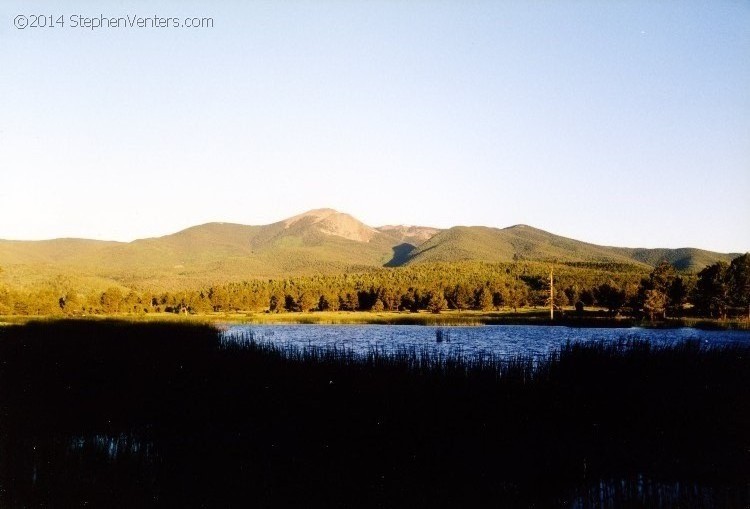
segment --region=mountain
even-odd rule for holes
[[[693,248],[665,249],[627,248],[600,246],[560,236],[526,225],[516,225],[502,229],[477,226],[472,227],[458,226],[439,232],[411,252],[405,264],[432,262],[448,262],[462,260],[511,261],[515,258],[534,260],[566,262],[610,262],[653,267],[663,260],[667,260],[680,270],[697,271],[710,264],[720,260],[728,262],[739,254],[724,254]]]
[[[632,259],[646,264],[650,266],[654,266],[663,260],[666,260],[679,270],[698,272],[706,266],[721,260],[722,261],[729,262],[742,253],[723,254],[695,248],[681,248],[673,249],[659,248],[655,249],[635,248],[609,248],[627,256]]]
[[[479,226],[458,226],[439,232],[412,252],[406,264],[433,262],[446,262],[462,260],[500,261],[505,262],[511,261],[516,257],[539,260],[552,259],[586,261],[594,259],[599,260],[607,258],[609,254],[603,252],[596,246],[553,235],[541,230],[524,225],[518,225],[502,229]]]
[[[63,264],[74,262],[81,258],[95,257],[110,247],[126,245],[118,242],[68,238],[62,238],[50,240],[32,241],[0,240],[0,264],[4,265],[23,264]]]
[[[339,212],[333,209],[324,208],[312,210],[285,220],[281,222],[284,226],[284,230],[299,231],[313,230],[325,235],[339,237],[359,242],[370,242],[379,232],[375,229],[366,225],[353,217],[347,214]]]
[[[458,226],[439,232],[412,252],[406,264],[430,262],[447,262],[461,260],[472,260],[509,262],[516,258],[532,260],[583,261],[609,261],[623,263],[644,263],[621,253],[614,252],[607,248],[555,235],[542,230],[525,225],[517,225],[502,229],[479,226],[468,227]]]
[[[402,243],[410,244],[416,247],[425,242],[441,231],[440,229],[429,227],[405,225],[388,225],[375,228],[380,232],[385,233],[397,239]]]
[[[44,241],[0,241],[0,267],[6,267],[5,279],[19,284],[47,279],[62,274],[68,276],[110,279],[126,285],[188,287],[203,284],[255,278],[267,278],[319,273],[327,274],[365,270],[386,265],[394,256],[394,249],[401,239],[368,226],[349,215],[330,209],[317,209],[272,224],[255,226],[229,223],[210,223],[192,227],[163,237],[142,239],[127,243],[63,239]]]
[[[711,252],[693,248],[671,249],[640,249],[600,246],[563,237],[523,224],[500,229],[480,226],[458,226],[444,230],[420,226],[391,225],[374,228],[347,214],[331,209],[316,209],[268,225],[245,225],[229,223],[210,223],[189,228],[164,237],[141,239],[129,243],[76,239],[58,239],[42,241],[16,241],[0,240],[0,266],[5,269],[0,280],[14,285],[27,286],[56,278],[72,278],[97,288],[115,283],[145,287],[191,287],[207,283],[310,274],[330,274],[425,263],[476,260],[488,262],[506,262],[514,259],[545,260],[564,262],[615,262],[649,268],[665,258],[679,269],[695,271],[718,260],[728,261],[736,255]]]
[[[345,266],[373,266],[382,265],[388,261],[391,250],[392,240],[347,214],[340,213],[330,208],[310,211],[269,225],[251,226],[228,223],[210,223],[190,228],[164,237],[134,241],[118,251],[117,256],[127,253],[128,259],[124,266],[133,266],[144,252],[149,252],[147,264],[167,265],[186,271],[193,271],[208,266],[214,270],[220,267],[231,272],[248,272],[250,276],[274,276],[290,273],[308,272],[312,270],[338,270]]]

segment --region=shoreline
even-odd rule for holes
[[[0,326],[19,325],[35,321],[79,320],[83,321],[118,320],[136,322],[177,322],[282,325],[376,325],[457,326],[507,325],[530,326],[559,326],[575,328],[624,328],[675,329],[689,327],[706,330],[750,330],[750,320],[723,320],[700,318],[670,318],[660,321],[637,320],[631,317],[613,317],[601,316],[597,310],[580,316],[570,313],[550,321],[546,310],[533,309],[519,312],[506,312],[452,311],[435,314],[423,312],[376,312],[358,311],[316,312],[287,312],[283,313],[249,312],[194,314],[175,314],[169,313],[80,315],[76,316],[58,315],[51,316],[21,315],[0,316]]]

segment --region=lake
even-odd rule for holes
[[[402,348],[433,349],[446,354],[460,352],[464,355],[492,354],[504,357],[512,357],[520,355],[539,358],[547,355],[567,342],[584,342],[645,340],[657,345],[673,344],[685,341],[698,341],[702,344],[717,345],[739,343],[750,344],[750,331],[710,331],[692,328],[663,329],[641,328],[578,328],[562,326],[513,325],[455,326],[377,325],[334,325],[276,324],[272,325],[229,325],[222,334],[224,342],[239,338],[272,343],[280,346],[309,347],[334,347],[364,354],[372,350],[391,352]]]
[[[489,505],[517,507],[748,507],[750,460],[746,430],[750,428],[750,331],[624,328],[575,328],[559,326],[225,325],[219,333],[211,326],[191,323],[136,323],[109,321],[49,321],[0,330],[0,507],[94,506],[117,507],[311,507],[449,507]],[[411,349],[428,354],[416,370],[408,355],[370,357],[323,355],[303,349],[329,347],[361,354]],[[688,340],[704,346],[737,345],[733,349],[619,347],[619,341],[642,340],[666,346]],[[595,343],[566,350],[569,354],[543,361],[543,357],[570,342]],[[469,357],[482,354],[498,356],[486,364],[467,362]],[[462,360],[443,364],[434,361],[460,352]],[[517,355],[526,358],[520,362],[492,362]],[[249,340],[282,348],[257,348]],[[614,342],[619,348],[600,347],[599,342]]]

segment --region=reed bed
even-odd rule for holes
[[[750,346],[711,347],[693,342],[661,347],[640,341],[567,344],[544,358],[467,355],[458,349],[446,353],[434,348],[372,349],[361,355],[339,347],[295,347],[256,339],[251,333],[231,337],[207,325],[76,321],[0,327],[0,505],[8,507],[93,505],[122,506],[230,506],[425,507],[474,505],[611,507],[630,504],[667,507],[676,499],[682,507],[729,507],[750,502],[747,480],[750,474]]]

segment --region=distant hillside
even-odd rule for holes
[[[196,226],[164,237],[141,239],[128,243],[75,239],[59,239],[44,241],[0,241],[0,267],[4,268],[0,281],[14,285],[24,286],[57,278],[71,278],[97,288],[111,284],[146,287],[193,287],[198,285],[247,279],[364,271],[383,266],[391,267],[432,262],[452,262],[468,260],[488,262],[507,262],[516,259],[569,262],[610,262],[648,268],[665,258],[681,270],[695,271],[718,260],[729,260],[736,255],[716,253],[693,248],[671,249],[638,249],[599,246],[555,235],[529,226],[519,225],[501,229],[479,226],[469,227],[459,226],[443,230],[428,227],[395,225],[373,228],[344,213],[329,209],[316,209],[272,224],[255,226],[227,223],[212,223]]]
[[[438,261],[476,260],[509,262],[515,259],[559,261],[608,261],[633,264],[642,264],[627,255],[613,252],[607,248],[562,237],[525,225],[517,225],[502,229],[476,226],[472,227],[459,226],[451,228],[437,234],[418,248],[413,251],[407,263],[411,264]]]
[[[405,263],[409,264],[436,261],[480,260],[485,261],[511,261],[515,258],[564,262],[574,262],[583,261],[625,263],[652,267],[665,259],[681,270],[697,271],[710,264],[720,260],[729,261],[739,255],[718,253],[692,248],[666,249],[625,248],[600,246],[555,235],[539,229],[524,225],[517,225],[502,229],[478,226],[472,227],[458,226],[439,232],[426,242],[411,252]]]
[[[718,261],[724,261],[728,263],[741,254],[735,253],[726,254],[713,252],[695,248],[660,249],[630,248],[610,248],[640,262],[653,266],[664,260],[670,262],[676,269],[681,270],[697,272],[705,267]]]
[[[74,263],[81,258],[91,258],[97,256],[108,248],[115,246],[124,246],[124,243],[83,239],[62,238],[58,239],[35,241],[22,241],[0,240],[0,264],[4,265],[23,264],[59,264]]]

